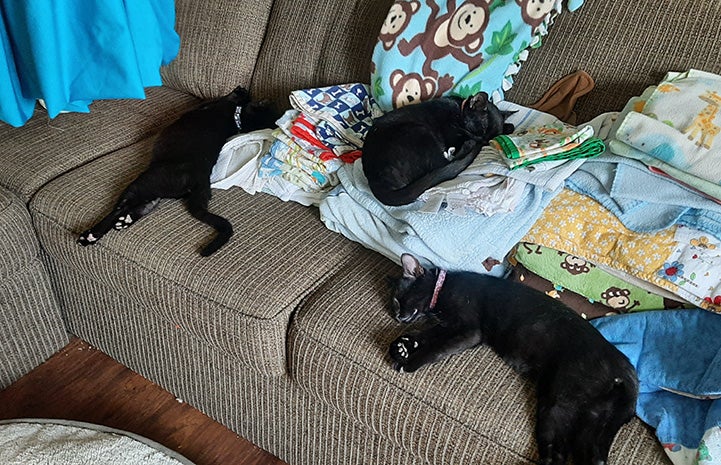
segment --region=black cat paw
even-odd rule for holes
[[[395,340],[390,346],[389,351],[390,356],[394,362],[393,366],[395,370],[402,372],[410,372],[408,364],[413,353],[419,349],[419,342],[410,336],[404,335]]]
[[[99,237],[94,236],[91,231],[86,231],[80,235],[76,242],[80,245],[82,246],[86,246],[91,245],[97,242],[99,238]]]
[[[114,229],[117,230],[121,230],[126,228],[131,225],[134,221],[134,220],[130,214],[125,214],[127,215],[120,216],[118,217],[116,222],[114,225]]]

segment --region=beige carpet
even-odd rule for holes
[[[173,451],[146,438],[126,432],[98,425],[64,420],[21,419],[15,420],[0,421],[0,464],[7,465],[194,465],[190,461]]]

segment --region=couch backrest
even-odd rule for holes
[[[370,79],[370,61],[380,28],[393,0],[329,0],[321,2],[313,0],[275,0],[266,36],[253,77],[252,93],[271,99],[284,107],[288,107],[288,95],[293,90],[332,84],[355,82],[369,83]]]
[[[239,84],[250,85],[254,95],[272,99],[282,107],[288,107],[288,95],[294,89],[349,82],[370,82],[370,60],[380,27],[393,0],[328,0],[324,2],[309,0],[238,0],[232,3],[220,0],[176,0],[177,29],[181,36],[181,50],[175,61],[162,70],[165,84],[207,99],[223,95]],[[576,70],[588,71],[596,81],[596,88],[577,102],[578,121],[582,122],[604,111],[620,110],[628,99],[661,79],[666,72],[695,68],[721,74],[721,47],[717,44],[721,33],[721,0],[638,0],[632,1],[586,0],[577,12],[560,14],[540,49],[532,50],[515,79],[515,85],[506,95],[509,100],[526,105],[533,103],[558,79]]]
[[[250,86],[257,59],[265,34],[273,0],[176,0],[176,29],[182,39],[178,57],[161,71],[165,85],[205,98],[214,98],[224,95],[238,85]]]
[[[586,0],[584,5],[574,13],[560,15],[540,49],[533,50],[515,80],[515,85],[506,95],[507,99],[522,104],[529,104],[535,101],[558,79],[576,70],[585,70],[596,80],[596,88],[577,102],[578,123],[604,112],[621,110],[629,98],[642,92],[645,87],[656,83],[669,71],[683,71],[693,68],[721,74],[721,0],[634,0],[630,1]]]

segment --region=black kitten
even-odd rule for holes
[[[446,272],[435,269],[425,270],[413,256],[404,253],[402,257],[403,271],[393,302],[396,319],[404,324],[426,316],[431,324],[416,334],[404,334],[390,345],[390,355],[398,371],[412,372],[423,366],[482,343],[487,344],[517,371],[536,381],[537,403],[536,435],[541,465],[564,465],[571,454],[576,465],[602,465],[606,463],[611,444],[620,427],[633,417],[638,393],[638,380],[634,369],[626,357],[611,344],[590,324],[568,307],[543,293],[514,282],[470,272]]]
[[[426,190],[442,182],[453,178],[470,165],[482,146],[498,135],[512,133],[514,126],[503,122],[510,113],[501,111],[489,101],[487,93],[481,92],[464,100],[458,97],[445,97],[405,106],[390,112],[377,119],[367,134],[362,151],[362,166],[371,190],[377,199],[386,205],[397,206],[412,203]]]
[[[133,224],[153,209],[161,198],[183,198],[187,209],[192,216],[217,230],[216,237],[201,249],[201,256],[209,256],[227,242],[233,234],[233,228],[228,220],[208,211],[208,204],[211,197],[210,174],[222,147],[228,138],[240,132],[249,132],[257,129],[273,127],[279,115],[266,101],[251,103],[248,91],[242,87],[238,87],[229,94],[219,99],[208,102],[184,114],[177,120],[161,131],[154,144],[152,158],[148,167],[125,189],[111,212],[94,226],[81,234],[77,242],[84,246],[95,243],[112,229],[121,230]]]

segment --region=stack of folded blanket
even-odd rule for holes
[[[669,457],[676,465],[721,464],[721,410],[716,400],[721,396],[721,377],[718,370],[721,348],[715,341],[721,321],[721,247],[721,154],[716,137],[721,123],[721,77],[694,70],[683,73],[669,73],[662,82],[629,101],[622,112],[603,115],[591,122],[610,150],[583,163],[565,182],[566,188],[552,200],[511,255],[511,277],[563,301],[592,321],[602,334],[628,356],[636,368],[642,385],[636,414],[654,428]]]
[[[370,95],[368,87],[362,84],[347,84],[320,88],[294,91],[289,98],[292,106],[277,122],[278,128],[272,131],[258,131],[233,137],[223,148],[211,177],[212,187],[226,189],[232,186],[238,186],[250,193],[265,192],[286,200],[291,200],[307,205],[318,205],[325,193],[338,183],[336,172],[344,163],[351,163],[361,156],[360,150],[367,131],[372,124],[373,118],[382,114]]]

